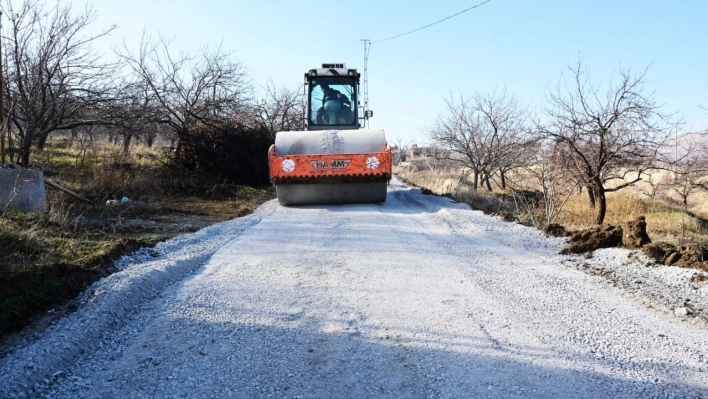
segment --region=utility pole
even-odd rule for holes
[[[6,161],[5,146],[5,126],[4,103],[4,79],[3,74],[2,51],[2,44],[1,40],[2,32],[2,11],[0,11],[0,166],[4,165]]]
[[[368,39],[361,39],[364,43],[364,71],[363,94],[364,106],[363,104],[364,114],[369,109],[368,98],[368,59],[369,49],[371,45],[371,41]],[[368,128],[369,120],[368,122],[368,117],[364,119],[365,124],[364,128]]]
[[[677,122],[679,121],[675,122],[675,156],[674,167],[673,178],[675,183],[678,175],[679,166],[678,163],[678,127],[680,123],[682,125],[686,123],[684,122]]]
[[[677,164],[678,156],[678,128],[679,124],[684,126],[685,122],[677,122],[679,121],[675,122],[675,164]]]
[[[675,162],[677,165],[677,160],[678,136],[678,122],[676,122],[675,127]]]

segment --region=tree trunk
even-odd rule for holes
[[[78,137],[78,132],[76,128],[74,128],[70,130],[70,136],[69,147],[73,147],[74,143],[74,142]]]
[[[604,187],[600,179],[595,179],[593,183],[593,188],[595,200],[598,202],[596,223],[598,225],[602,225],[606,214],[606,200]]]
[[[48,138],[48,134],[43,134],[39,136],[37,143],[37,149],[39,150],[43,150],[47,139]]]
[[[479,178],[479,171],[475,169],[474,172],[474,180],[473,185],[476,192],[478,190]]]
[[[596,198],[593,186],[589,185],[586,186],[587,190],[589,199],[589,203],[590,207],[594,209],[596,206]]]
[[[128,153],[130,144],[133,134],[131,133],[129,134],[125,134],[123,140],[123,149],[125,153]]]
[[[20,165],[28,169],[29,165],[29,158],[30,158],[32,142],[31,137],[26,135],[21,138],[20,143],[20,153],[18,157],[20,160]]]
[[[490,177],[489,173],[485,173],[484,177],[484,181],[488,191],[491,192],[492,190],[492,188],[490,182]]]
[[[12,136],[12,132],[8,130],[6,130],[7,134],[7,142],[8,146],[7,153],[11,162],[18,162],[16,155],[17,154],[15,142]],[[9,128],[9,125],[6,127]]]
[[[506,189],[505,173],[504,171],[500,171],[501,188],[504,190]]]
[[[21,151],[21,160],[20,164],[25,168],[29,168],[29,160],[31,149],[32,148],[25,148],[25,146],[24,145]]]

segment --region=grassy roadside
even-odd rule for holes
[[[608,193],[605,224],[621,225],[640,216],[646,216],[647,232],[652,240],[678,244],[688,241],[708,244],[708,216],[697,212],[693,214],[686,213],[681,207],[662,200],[653,200],[621,192]],[[409,168],[398,167],[393,171],[406,181],[439,195],[448,195],[460,202],[468,203],[474,208],[489,214],[513,213],[516,211],[511,196],[508,192],[497,190],[490,193],[484,191],[476,192],[458,179],[453,173],[424,170],[420,171],[413,171]],[[571,230],[578,230],[594,227],[595,210],[589,207],[587,194],[578,194],[570,197],[556,222]]]
[[[8,208],[0,208],[0,337],[18,330],[36,317],[69,301],[95,280],[113,273],[112,262],[119,256],[181,234],[192,232],[209,225],[249,214],[262,203],[275,197],[273,190],[227,184],[193,175],[178,174],[166,169],[161,162],[158,152],[138,146],[126,154],[119,146],[101,143],[79,163],[81,154],[67,140],[51,140],[32,168],[44,170],[47,177],[89,198],[90,203],[84,203],[47,187],[49,213],[24,213]],[[124,196],[130,197],[130,202],[114,206],[106,206],[107,199],[120,199]]]
[[[676,245],[686,241],[695,241],[708,244],[708,224],[706,224],[706,215],[686,213],[681,207],[661,200],[652,200],[620,192],[607,194],[607,213],[604,224],[621,225],[640,216],[645,216],[647,224],[647,232],[652,240],[671,243]],[[560,224],[571,230],[578,230],[594,226],[595,211],[589,207],[587,195],[574,195],[569,199],[557,221]]]

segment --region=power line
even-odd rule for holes
[[[389,40],[404,36],[418,31],[440,23],[459,15],[471,10],[479,7],[493,0],[486,0],[467,9],[461,11],[457,13],[435,22],[413,30],[397,35],[383,39],[377,40],[370,43],[378,43]]]

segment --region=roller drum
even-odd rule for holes
[[[276,135],[275,144],[275,149],[278,154],[283,155],[331,154],[354,154],[380,152],[386,147],[385,132],[380,129],[367,129],[363,130],[333,130],[311,131],[296,131],[280,132]]]
[[[387,182],[360,182],[358,183],[332,183],[310,184],[276,184],[276,191],[279,203],[284,206],[311,205],[335,205],[350,204],[373,203],[382,203],[386,201],[387,187]]]

